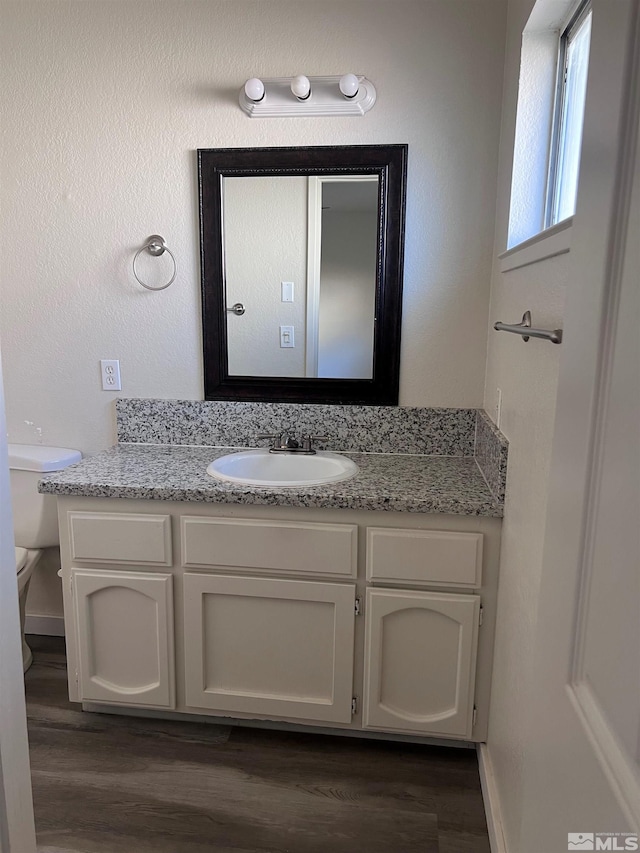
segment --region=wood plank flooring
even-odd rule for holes
[[[35,661],[26,676],[27,700],[33,786],[39,853],[280,853],[490,853],[474,751],[445,748],[187,722],[162,721],[82,712],[67,700],[64,644],[56,638],[30,637]]]

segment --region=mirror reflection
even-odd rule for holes
[[[347,379],[372,379],[373,367],[380,183],[378,175],[325,174],[321,175],[231,176],[222,177],[222,207],[229,376]],[[240,314],[228,309],[239,303],[245,310]]]
[[[402,312],[402,272],[407,158],[407,145],[382,145],[217,149],[198,149],[198,165],[201,256],[204,396],[209,400],[220,399],[345,404],[396,405],[398,401]]]

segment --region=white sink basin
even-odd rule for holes
[[[234,483],[267,487],[291,487],[327,484],[351,478],[357,473],[358,467],[352,460],[337,454],[321,451],[314,455],[306,455],[299,453],[269,453],[268,450],[260,449],[236,452],[226,455],[210,463],[206,472],[218,480]]]

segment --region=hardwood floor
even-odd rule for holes
[[[67,700],[64,642],[55,638],[30,637],[35,661],[26,676],[27,701],[34,799],[39,853],[292,853],[490,853],[474,751],[207,724],[156,720],[85,713]]]

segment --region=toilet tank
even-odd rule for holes
[[[53,495],[40,495],[37,490],[38,481],[46,473],[61,470],[81,460],[81,453],[73,449],[35,445],[8,444],[8,448],[15,544],[20,547],[37,549],[56,545],[59,541],[58,533],[56,499]]]

